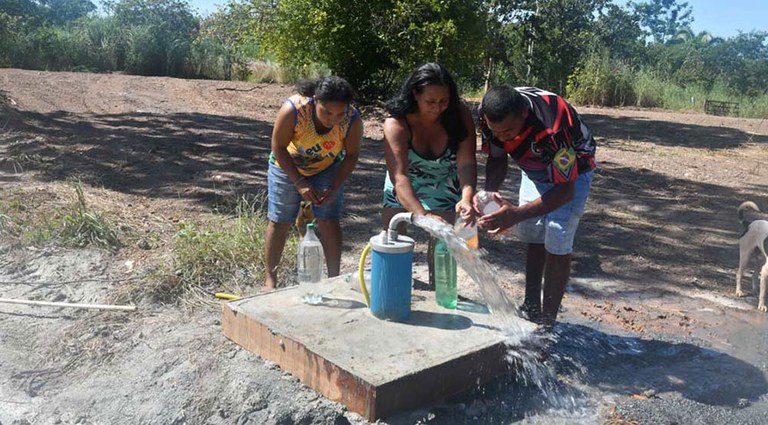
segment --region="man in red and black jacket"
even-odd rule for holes
[[[523,309],[533,321],[543,324],[548,330],[554,325],[569,276],[574,237],[588,197],[595,166],[595,141],[574,108],[558,95],[533,87],[515,88],[506,85],[491,88],[483,98],[479,111],[483,148],[487,156],[485,188],[502,207],[496,212],[479,218],[479,226],[494,234],[516,226],[515,232],[522,241],[528,243],[526,266],[526,288]],[[499,197],[498,191],[506,177],[508,157],[512,158],[522,171],[518,207]],[[542,277],[543,281],[543,304],[542,299]]]

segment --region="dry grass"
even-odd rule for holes
[[[176,303],[187,295],[196,295],[202,299],[214,292],[225,292],[241,295],[252,293],[262,284],[265,275],[264,260],[264,237],[268,221],[263,206],[264,194],[253,197],[240,196],[236,201],[223,202],[216,215],[209,223],[201,224],[190,222],[179,223],[171,245],[170,259],[152,276],[150,285],[143,289],[153,300]],[[290,284],[294,278],[298,239],[292,236],[286,243],[279,271],[283,281]]]
[[[75,196],[71,202],[62,206],[59,198],[54,192],[51,198],[42,200],[19,188],[9,191],[0,203],[0,235],[15,243],[23,245],[43,246],[49,244],[68,247],[94,247],[115,251],[122,246],[114,226],[103,214],[92,209],[87,204],[82,185],[78,182],[74,187]],[[51,195],[50,191],[45,194]]]

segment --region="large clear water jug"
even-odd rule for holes
[[[323,249],[320,241],[314,231],[315,225],[312,223],[308,224],[306,233],[299,246],[298,253],[298,283],[316,283],[321,281],[323,277],[323,267],[325,262]]]

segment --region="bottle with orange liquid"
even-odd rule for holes
[[[454,228],[454,232],[456,235],[464,240],[469,248],[474,250],[479,249],[479,240],[477,226],[476,222],[470,225],[459,215],[456,220]]]

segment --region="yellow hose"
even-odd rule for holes
[[[365,299],[367,305],[370,307],[370,297],[367,289],[365,283],[364,276],[364,272],[365,260],[371,248],[370,242],[369,242],[363,250],[360,258],[359,267],[359,281],[360,287]]]

